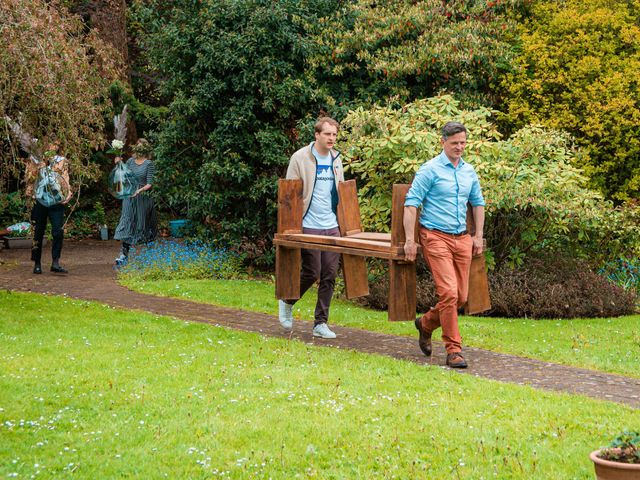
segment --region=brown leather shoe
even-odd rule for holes
[[[426,356],[431,356],[432,352],[432,343],[431,339],[432,333],[425,330],[422,326],[421,317],[417,317],[415,321],[415,326],[419,333],[419,339],[418,343],[421,350]]]
[[[453,353],[447,354],[446,365],[452,368],[467,368],[468,365],[460,352],[455,352]]]

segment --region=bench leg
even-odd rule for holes
[[[416,266],[415,262],[409,262],[390,260],[389,283],[388,319],[391,321],[414,321],[416,316]]]
[[[482,254],[472,258],[469,279],[469,285],[467,301],[465,305],[465,314],[468,315],[480,313],[491,309],[491,305],[487,274],[485,260],[485,256]]]
[[[369,295],[368,276],[365,257],[352,255],[342,254],[342,263],[346,295],[348,299]]]
[[[301,249],[276,246],[276,298],[283,300],[296,300],[300,298],[300,281],[301,259]]]

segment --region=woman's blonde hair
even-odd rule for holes
[[[144,138],[140,138],[132,148],[132,151],[135,155],[150,158],[152,157],[153,149],[150,143]]]

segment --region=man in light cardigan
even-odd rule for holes
[[[406,260],[412,261],[416,259],[417,247],[414,236],[414,230],[417,208],[422,207],[420,218],[420,241],[425,259],[428,263],[433,275],[439,301],[431,310],[416,319],[415,325],[419,333],[419,346],[425,355],[430,356],[432,352],[431,334],[436,329],[442,326],[442,337],[447,353],[447,366],[454,368],[466,368],[467,364],[462,354],[462,342],[459,330],[457,312],[467,301],[469,272],[472,256],[483,252],[484,201],[475,169],[462,158],[467,139],[467,129],[459,122],[448,122],[442,129],[441,143],[444,149],[440,154],[427,162],[419,169],[406,196],[403,223],[406,239],[404,248]],[[475,230],[475,234],[472,238],[466,230],[467,202],[472,206]]]
[[[315,141],[295,152],[291,157],[286,177],[288,179],[301,179],[303,183],[303,233],[340,237],[337,218],[338,193],[337,186],[339,182],[344,181],[343,168],[339,152],[334,149],[339,126],[338,122],[328,117],[321,117],[315,124]],[[330,305],[334,289],[340,256],[339,253],[315,250],[301,249],[302,266],[300,277],[300,297],[317,281],[319,281],[317,301],[314,316],[313,336],[328,339],[336,338],[336,334],[327,325]],[[284,329],[290,331],[293,327],[292,307],[297,300],[279,300],[279,321]]]

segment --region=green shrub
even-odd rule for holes
[[[67,217],[65,228],[65,237],[78,239],[87,238],[94,238],[98,235],[98,231],[97,227],[98,223],[95,211],[83,210],[77,210]]]
[[[495,100],[493,80],[511,69],[515,24],[511,17],[527,2],[518,0],[506,1],[433,0],[413,1],[406,0],[378,1],[359,0],[345,3],[331,15],[317,19],[308,19],[316,47],[310,59],[310,69],[321,85],[325,85],[332,102],[349,104],[360,103],[370,104],[395,95],[400,102],[432,96],[443,90],[453,92],[474,104],[492,104]]]
[[[489,283],[492,309],[482,315],[512,318],[585,318],[618,316],[635,313],[638,294],[633,290],[625,290],[622,286],[616,285],[600,274],[595,273],[590,264],[584,261],[553,255],[542,258],[529,258],[523,266],[513,268],[506,265],[500,269],[495,269],[489,272]],[[438,300],[432,276],[422,258],[418,256],[417,273],[417,313],[423,313],[436,304]],[[389,281],[386,267],[378,271],[374,278],[370,278],[370,295],[357,299],[358,303],[375,309],[388,310]]]
[[[637,296],[634,291],[626,290],[594,272],[590,265],[586,262],[575,259],[555,256],[549,256],[544,258],[529,258],[525,265],[515,268],[507,267],[491,272],[489,280],[492,308],[491,315],[518,318],[524,317],[535,318],[580,318],[620,316],[635,313]]]
[[[104,207],[103,203],[99,201],[92,203],[89,198],[81,198],[78,208],[73,209],[69,208],[66,212],[65,237],[78,239],[87,238],[95,238],[99,236],[99,227],[106,224],[110,228],[112,232],[117,224],[116,214],[119,218],[120,213],[119,209],[111,209],[107,212]]]
[[[615,2],[604,0],[569,0],[561,2],[549,1],[532,2],[529,18],[522,29],[520,54],[517,60],[518,70],[506,75],[503,83],[508,114],[507,122],[517,127],[533,122],[570,132],[587,154],[576,159],[590,177],[592,184],[614,200],[621,201],[640,196],[640,142],[636,131],[640,120],[640,90],[637,85],[640,68],[640,27],[638,20],[640,5],[637,1]]]
[[[289,0],[280,2],[215,0],[200,1],[182,0],[169,3],[156,1],[137,2],[132,14],[141,29],[141,47],[150,68],[161,79],[160,93],[170,101],[167,117],[156,132],[156,184],[154,188],[177,214],[185,214],[197,221],[206,220],[218,238],[231,239],[268,237],[275,225],[277,178],[283,176],[291,153],[310,138],[298,139],[295,127],[298,120],[316,108],[317,98],[313,80],[305,76],[305,61],[309,53],[302,17],[320,17],[338,2]]]
[[[399,108],[377,106],[367,110],[360,108],[353,111],[345,118],[342,140],[346,168],[358,181],[364,227],[369,230],[388,231],[390,223],[391,201],[391,185],[395,183],[409,183],[421,165],[441,151],[439,128],[448,120],[459,120],[467,126],[469,135],[465,159],[474,166],[480,177],[487,206],[486,234],[491,256],[491,264],[500,267],[504,264],[515,266],[522,265],[528,254],[540,251],[566,251],[575,256],[591,256],[598,259],[617,258],[621,253],[640,254],[640,232],[637,228],[640,210],[637,206],[615,208],[598,193],[585,186],[587,179],[580,169],[573,165],[573,160],[579,153],[572,148],[571,139],[564,134],[532,126],[524,128],[507,139],[502,139],[490,120],[491,110],[482,108],[471,111],[460,109],[458,102],[449,95],[414,102]]]
[[[4,228],[9,225],[22,221],[29,221],[29,214],[24,197],[20,192],[16,192],[6,193],[0,192],[0,228]]]
[[[530,258],[524,266],[512,268],[507,266],[500,270],[493,270],[488,273],[492,309],[484,314],[498,317],[515,318],[585,318],[618,316],[632,314],[637,311],[640,293],[603,276],[600,270],[596,273],[589,262],[555,255],[542,258]],[[424,260],[419,255],[417,263],[417,314],[425,312],[437,304],[438,299],[433,278]],[[383,269],[370,283],[370,295],[358,299],[358,303],[375,309],[388,310],[389,284],[387,270]]]

